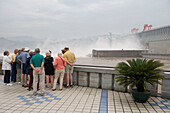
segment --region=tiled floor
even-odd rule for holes
[[[0,113],[30,113],[28,112],[35,113],[69,113],[170,113],[170,100],[166,99],[151,97],[148,102],[143,104],[134,102],[130,94],[129,93],[125,93],[108,90],[105,90],[93,88],[77,86],[75,86],[72,88],[68,88],[61,91],[55,90],[57,91],[51,91],[51,89],[46,89],[46,93],[44,97],[39,95],[35,96],[32,96],[32,91],[28,91],[24,88],[17,84],[15,84],[12,86],[7,86],[3,84],[1,79],[0,84]]]

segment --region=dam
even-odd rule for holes
[[[75,85],[82,86],[98,88],[107,89],[124,92],[128,92],[129,90],[130,89],[119,86],[115,79],[118,73],[117,72],[114,68],[119,62],[126,61],[127,59],[138,58],[159,58],[157,59],[166,64],[165,65],[162,69],[164,70],[163,76],[164,75],[165,76],[165,80],[163,82],[162,86],[158,90],[158,86],[154,88],[148,85],[148,88],[153,92],[153,96],[158,96],[156,95],[161,94],[161,96],[166,98],[170,98],[170,89],[166,87],[169,86],[170,81],[169,76],[170,78],[170,68],[169,70],[170,64],[170,60],[168,60],[170,55],[169,47],[170,43],[170,26],[166,26],[168,27],[164,27],[147,31],[134,34],[131,34],[131,36],[135,36],[139,38],[140,40],[147,48],[146,50],[93,50],[92,55],[92,57],[78,58],[77,59],[74,72],[73,75],[73,80]],[[3,74],[1,69],[2,61],[2,57],[0,57],[0,74]],[[122,38],[126,38],[126,35],[125,37]],[[165,45],[163,46],[160,45]],[[163,51],[160,50],[165,50]]]
[[[95,48],[92,52],[92,56],[95,57],[135,57],[148,58],[165,59],[170,59],[170,25],[168,26],[162,27],[150,30],[137,33],[128,35],[122,37],[120,38],[125,39],[129,37],[136,37],[144,47],[144,49],[142,50],[108,50],[95,50]]]

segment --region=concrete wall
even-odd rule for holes
[[[170,39],[168,40],[155,41],[149,42],[148,48],[149,46],[149,50],[148,53],[142,53],[142,57],[146,58],[150,58],[163,59],[170,59]]]
[[[157,59],[165,59],[170,60],[170,54],[155,54],[147,53],[143,53],[142,56],[143,58],[147,58],[154,59],[152,58]]]
[[[110,68],[94,67],[78,66],[77,65],[74,69],[73,78],[73,83],[77,85],[90,87],[106,89],[114,90],[114,78],[116,73],[118,73],[113,69],[115,68]]]
[[[165,98],[170,98],[170,72],[165,72],[164,76],[165,78],[166,79],[162,80],[162,87],[161,90],[162,88],[161,92],[161,96]]]
[[[108,89],[118,91],[124,92],[126,91],[130,91],[130,89],[129,88],[125,88],[122,86],[120,86],[118,82],[117,83],[115,78],[118,76],[118,72],[113,68],[97,67],[80,66],[76,66],[74,69],[73,78],[74,84],[77,85],[89,87],[100,88],[104,89]],[[170,83],[170,72],[166,72],[162,74],[165,76],[165,80],[162,81],[162,85],[160,90],[159,93],[161,93],[162,97],[169,98],[170,98],[170,87],[169,89]],[[156,84],[156,87],[153,87],[149,84],[148,83],[146,87],[153,93],[150,95],[155,96],[159,95],[158,94],[158,84]]]
[[[149,42],[149,49],[148,53],[153,54],[170,54],[170,39],[168,40],[157,41]]]
[[[146,44],[153,41],[158,41],[170,39],[170,24],[169,26],[165,26],[160,28],[153,29],[148,31],[141,32],[136,34],[137,37],[139,37],[140,41],[145,44]]]
[[[92,56],[95,57],[142,57],[142,52],[145,52],[147,50],[92,50]]]

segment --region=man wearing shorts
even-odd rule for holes
[[[66,52],[64,53],[64,57],[67,63],[67,65],[65,69],[65,71],[67,78],[67,83],[66,87],[68,88],[69,86],[72,87],[73,87],[73,82],[72,77],[73,69],[76,58],[74,53],[70,51],[68,47],[65,47]],[[70,86],[69,84],[70,81]]]
[[[27,68],[26,62],[27,60],[28,57],[29,59],[29,48],[25,48],[25,52],[24,52],[18,56],[18,60],[22,63],[22,86],[24,87],[28,87],[27,81],[27,77],[28,77],[26,72]]]

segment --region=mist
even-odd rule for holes
[[[86,38],[74,39],[66,41],[56,41],[51,39],[47,39],[42,43],[39,44],[35,47],[39,47],[41,50],[41,52],[44,56],[46,52],[50,50],[52,51],[52,56],[56,57],[58,53],[61,53],[61,50],[66,46],[70,48],[70,50],[74,52],[77,58],[78,57],[86,57],[91,55],[93,49],[100,50],[136,50],[140,50],[145,48],[140,42],[139,38],[134,36],[129,36],[129,37],[109,35],[104,35],[102,36],[97,36]]]

